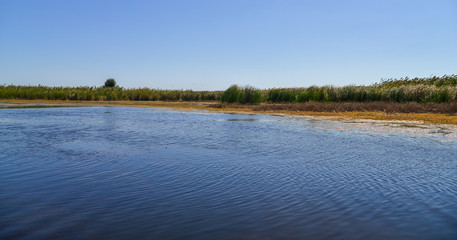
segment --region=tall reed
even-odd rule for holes
[[[59,100],[120,100],[143,101],[209,101],[218,100],[229,103],[256,104],[261,102],[280,103],[307,102],[375,102],[379,101],[400,103],[404,102],[433,103],[457,102],[457,75],[445,75],[441,77],[417,78],[411,79],[407,78],[383,80],[379,83],[368,86],[358,86],[352,85],[340,87],[328,86],[312,86],[305,88],[279,88],[260,90],[250,86],[241,87],[237,85],[232,85],[225,91],[166,90],[145,88],[129,89],[118,87],[59,87],[0,85],[0,99],[36,99]]]
[[[52,100],[100,100],[98,101],[110,100],[150,101],[156,100],[167,101],[206,101],[219,100],[222,93],[222,91],[203,91],[181,90],[165,90],[145,88],[132,89],[128,89],[117,87],[110,88],[96,87],[56,87],[34,86],[21,86],[7,85],[9,86],[0,85],[0,99],[26,99],[33,100],[37,99]]]
[[[225,90],[221,96],[221,101],[224,102],[231,103],[252,104],[258,104],[262,101],[263,95],[261,91],[255,88],[250,86],[240,87],[237,85],[232,85],[226,91]]]

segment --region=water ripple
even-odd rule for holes
[[[87,239],[97,238],[118,239],[134,238],[175,239],[405,239],[454,239],[457,235],[457,188],[456,131],[453,127],[447,126],[370,122],[343,122],[305,118],[232,114],[194,113],[152,109],[95,107],[91,108],[23,109],[0,110],[0,227],[0,239],[70,238]]]

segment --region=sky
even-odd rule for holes
[[[368,1],[296,0],[132,0],[119,1],[95,0],[0,0],[0,85],[89,86],[101,86],[107,78],[114,78],[120,87],[137,88],[143,87],[165,89],[222,90],[233,84],[248,85],[263,89],[279,87],[305,87],[313,85],[368,85],[390,78],[439,76],[457,74],[457,0],[372,0]]]

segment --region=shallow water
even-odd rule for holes
[[[312,118],[189,112],[167,110],[115,107],[80,107],[82,108],[0,109],[0,239],[134,239],[138,238],[147,239],[457,239],[457,130],[452,126],[397,123],[332,121]]]

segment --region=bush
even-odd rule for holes
[[[272,89],[268,91],[267,96],[267,100],[270,102],[295,102],[297,98],[298,94],[297,90],[291,89]]]
[[[240,103],[245,104],[249,103],[250,104],[260,104],[260,103],[262,100],[262,95],[261,91],[255,88],[250,86],[246,86],[243,90],[243,99],[241,99]]]
[[[262,100],[262,92],[254,87],[248,86],[241,88],[237,85],[232,85],[226,90],[224,92],[221,97],[221,102],[233,103],[248,104],[259,104]]]
[[[228,88],[228,89],[224,91],[221,97],[221,101],[223,102],[232,103],[238,102],[240,97],[241,91],[238,85],[233,85]]]
[[[110,78],[106,80],[104,86],[106,88],[111,88],[116,86],[116,83],[115,79],[111,78]]]

